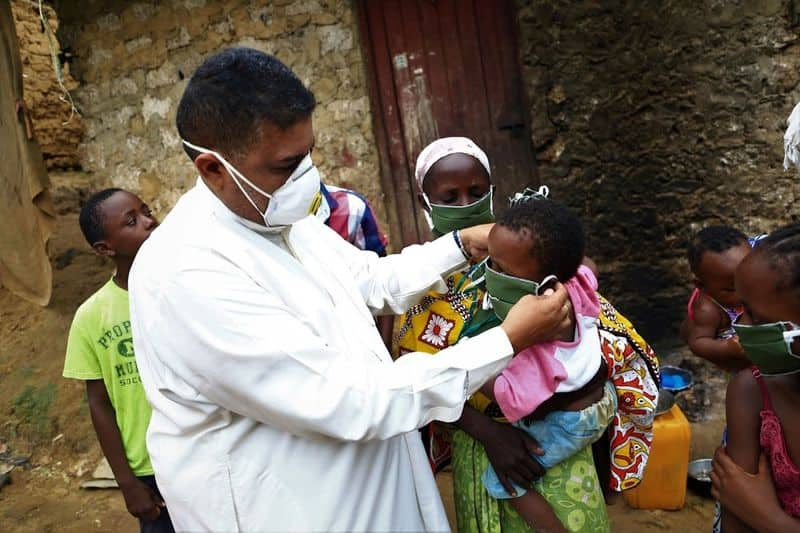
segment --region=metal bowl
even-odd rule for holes
[[[688,370],[675,366],[665,365],[660,367],[661,383],[661,387],[672,392],[679,392],[691,388],[693,384],[693,376]]]
[[[687,482],[689,487],[695,492],[703,496],[710,497],[711,487],[711,481],[709,475],[712,470],[712,459],[700,459],[689,462],[688,467],[688,477]]]
[[[675,398],[674,394],[670,391],[662,388],[659,392],[655,413],[656,416],[663,414],[669,411],[674,406],[675,402]]]

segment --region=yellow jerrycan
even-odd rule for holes
[[[642,482],[634,488],[624,491],[623,495],[628,505],[634,508],[647,509],[677,510],[683,507],[686,498],[687,478],[690,449],[691,429],[688,421],[678,405],[673,405],[669,410],[655,417],[653,440],[649,457]]]

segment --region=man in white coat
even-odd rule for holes
[[[433,420],[457,420],[467,397],[503,368],[518,349],[554,336],[569,312],[564,288],[547,297],[526,297],[512,309],[503,325],[435,355],[408,354],[393,363],[371,315],[403,312],[432,287],[446,290],[442,277],[464,266],[467,255],[484,256],[488,226],[469,228],[385,258],[354,248],[308,213],[319,190],[319,175],[310,158],[314,140],[311,117],[315,99],[290,69],[270,55],[238,47],[207,58],[190,80],[177,111],[178,130],[200,176],[141,249],[130,275],[131,316],[138,367],[153,411],[147,441],[156,476],[177,530],[254,531],[443,531],[449,526],[416,429]]]

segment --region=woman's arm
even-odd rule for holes
[[[545,473],[544,468],[534,459],[532,455],[544,455],[543,451],[535,439],[523,431],[509,424],[497,422],[469,405],[465,405],[460,419],[454,424],[481,444],[501,483],[509,494],[515,494],[511,481],[522,487],[531,488],[534,481]]]
[[[724,447],[720,446],[715,453],[714,462],[714,469],[711,474],[712,484],[712,495],[720,501],[723,506],[734,509],[743,517],[747,517],[749,524],[759,531],[765,533],[780,533],[800,530],[800,520],[788,515],[781,507],[777,497],[769,465],[765,455],[761,453],[757,474],[753,475],[746,472],[728,457]]]
[[[726,397],[726,416],[728,436],[727,453],[732,461],[736,464],[745,472],[754,474],[758,471],[759,457],[761,453],[759,440],[760,430],[760,417],[759,413],[762,405],[761,396],[758,383],[749,369],[745,369],[737,374],[728,386]],[[722,514],[722,529],[727,533],[732,533],[751,530],[746,524],[751,523],[752,517],[747,515],[742,507],[725,505],[726,499],[720,498],[723,505]]]

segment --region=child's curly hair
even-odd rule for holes
[[[724,225],[715,225],[701,229],[689,243],[687,250],[688,261],[691,269],[696,275],[702,259],[703,255],[708,252],[720,253],[740,245],[748,242],[747,236],[740,231],[732,227]]]
[[[530,255],[538,260],[543,271],[555,275],[561,282],[566,281],[574,276],[583,260],[585,244],[582,225],[577,215],[564,205],[539,194],[521,194],[511,199],[509,208],[497,218],[497,223],[513,231],[525,234],[530,237],[532,242]]]

